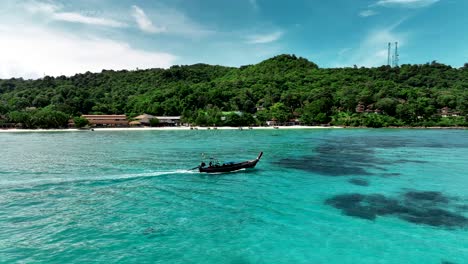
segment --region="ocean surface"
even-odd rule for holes
[[[364,129],[277,130],[120,131],[92,131],[52,133],[0,133],[0,263],[230,263],[235,264],[258,263],[415,263],[468,263],[468,130]],[[221,161],[254,159],[261,150],[265,155],[254,170],[212,175],[189,170],[199,164],[202,158],[216,157]]]

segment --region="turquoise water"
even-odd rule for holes
[[[91,262],[122,263],[442,263],[468,263],[468,130],[383,130],[338,129],[334,130],[131,131],[127,132],[0,133],[0,263],[87,263]],[[255,170],[215,175],[201,174],[187,170],[199,164],[202,152],[225,161],[251,159],[261,150],[265,154]]]

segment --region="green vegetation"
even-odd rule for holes
[[[60,111],[53,110],[53,106],[49,106],[41,109],[29,108],[22,111],[12,111],[7,114],[7,118],[8,122],[20,124],[24,128],[45,128],[43,129],[52,128],[63,128],[67,127],[68,123],[69,115],[66,114]]]
[[[149,121],[151,127],[155,127],[159,125],[159,119],[155,118],[153,118],[149,120]]]
[[[280,55],[257,64],[236,68],[198,64],[187,66],[174,66],[169,69],[154,69],[131,71],[113,71],[105,70],[100,73],[86,73],[68,77],[62,76],[54,78],[49,76],[36,80],[10,79],[0,81],[0,115],[5,115],[9,122],[20,123],[25,127],[66,127],[68,118],[88,114],[126,114],[132,117],[142,113],[156,115],[182,115],[185,122],[200,125],[244,125],[263,124],[267,119],[282,122],[298,118],[304,125],[323,124],[376,127],[397,126],[468,126],[468,64],[458,69],[435,62],[419,65],[404,65],[394,68],[383,66],[376,68],[344,68],[322,69],[308,60],[291,55]]]
[[[89,125],[89,121],[85,118],[79,117],[74,117],[73,120],[74,123],[76,128],[82,128],[88,125]]]

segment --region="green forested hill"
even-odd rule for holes
[[[422,65],[404,65],[397,67],[321,69],[311,61],[291,55],[280,55],[256,64],[236,68],[198,64],[187,66],[174,66],[169,69],[154,69],[131,71],[103,71],[99,73],[86,73],[68,77],[46,77],[36,80],[9,79],[0,81],[0,115],[4,116],[4,122],[22,123],[29,127],[61,127],[69,117],[92,113],[119,114],[125,113],[131,116],[143,113],[158,115],[182,115],[187,121],[202,125],[243,125],[262,122],[272,118],[282,122],[292,118],[299,118],[304,124],[320,124],[329,123],[338,125],[367,126],[375,127],[396,125],[423,126],[441,126],[467,125],[466,116],[468,112],[468,64],[459,69],[435,62]],[[230,114],[225,121],[221,121],[222,111],[243,111],[245,115]],[[441,117],[447,112],[455,117]]]

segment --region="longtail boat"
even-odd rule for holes
[[[236,162],[229,162],[221,164],[214,164],[210,163],[208,166],[203,162],[198,166],[199,172],[211,173],[215,173],[230,172],[239,170],[243,169],[254,168],[262,156],[264,152],[260,152],[257,158],[252,160],[240,162],[234,163]]]

